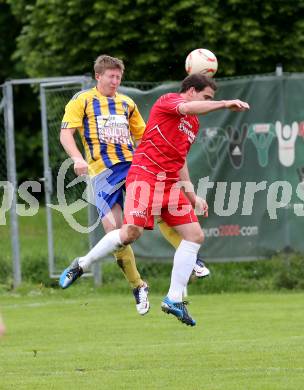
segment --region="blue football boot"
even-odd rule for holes
[[[184,301],[180,302],[175,302],[171,301],[168,297],[165,297],[162,302],[161,307],[162,311],[163,311],[168,314],[171,314],[177,317],[178,320],[185,324],[190,326],[194,326],[196,325],[196,321],[190,316],[186,308],[187,302]]]
[[[78,259],[77,257],[70,265],[69,267],[64,270],[60,276],[59,282],[59,286],[64,289],[68,288],[71,284],[83,274],[83,269],[79,266]]]

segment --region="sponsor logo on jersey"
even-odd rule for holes
[[[131,215],[135,217],[142,218],[146,218],[146,210],[131,210],[129,213],[129,215]]]
[[[128,121],[125,115],[118,115],[110,115],[106,116],[102,115],[96,117],[98,133],[100,142],[105,143],[129,144],[132,142],[130,134]]]
[[[178,129],[188,136],[188,139],[191,144],[193,143],[195,139],[195,135],[192,130],[191,130],[193,126],[184,118],[182,117],[179,124]]]

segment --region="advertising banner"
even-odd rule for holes
[[[200,219],[206,238],[200,253],[210,261],[237,261],[266,257],[281,251],[293,251],[304,252],[304,107],[303,103],[304,89],[304,74],[292,74],[281,76],[256,76],[245,78],[217,81],[218,89],[215,96],[216,101],[238,98],[249,103],[251,108],[248,112],[236,113],[226,110],[217,111],[200,117],[200,131],[188,157],[189,170],[196,192],[207,199],[209,206],[209,217]],[[155,222],[155,230],[144,234],[134,247],[138,256],[159,259],[173,257],[173,249],[162,239]],[[149,91],[142,92],[131,88],[125,88],[121,91],[132,97],[136,102],[143,116],[147,119],[151,106],[159,96],[165,93],[178,91],[179,83],[168,83]]]

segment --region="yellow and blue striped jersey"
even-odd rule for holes
[[[85,151],[86,159],[89,165],[89,172],[91,176],[95,176],[104,170],[118,163],[132,160],[134,152],[134,140],[141,140],[145,127],[145,123],[139,112],[138,108],[132,99],[127,96],[117,93],[114,98],[102,96],[95,86],[94,88],[77,93],[68,103],[65,108],[65,113],[62,122],[61,128],[77,128],[80,134]]]

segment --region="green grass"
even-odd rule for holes
[[[35,289],[26,295],[6,294],[1,297],[2,310],[8,330],[6,335],[0,342],[0,390],[13,389],[119,389],[230,390],[275,390],[303,390],[304,334],[303,293],[229,294],[191,296],[190,311],[199,324],[193,328],[186,327],[174,318],[161,312],[159,308],[161,296],[151,294],[152,309],[146,317],[137,316],[131,294],[101,295],[93,291],[84,294],[81,287],[76,286],[66,291]]]
[[[46,211],[45,207],[40,207],[36,215],[29,217],[18,217],[21,259],[25,261],[31,258],[44,258],[47,262],[47,253],[48,249],[47,236],[47,228]],[[87,251],[89,246],[88,243],[88,236],[80,233],[72,229],[63,217],[58,211],[52,210],[54,239],[54,250],[55,256],[61,259],[72,258],[76,255]],[[0,225],[1,249],[1,259],[10,259],[11,255],[11,235],[9,221],[9,213],[6,216],[7,221],[6,225]],[[74,215],[78,222],[84,226],[87,224],[87,209],[84,209]]]
[[[73,288],[63,291],[49,287],[56,285],[56,281],[49,281],[47,273],[47,248],[45,211],[42,207],[36,217],[20,218],[22,268],[24,284],[10,293],[11,286],[10,234],[8,226],[0,226],[1,247],[0,262],[0,305],[8,330],[6,335],[0,342],[0,390],[13,389],[84,389],[119,390],[123,389],[226,390],[302,390],[304,370],[304,314],[303,310],[304,288],[304,260],[302,255],[292,254],[279,256],[269,260],[244,263],[209,264],[213,276],[205,280],[197,280],[189,285],[191,304],[189,310],[199,324],[194,328],[189,328],[159,310],[161,296],[168,288],[171,267],[170,263],[138,262],[141,275],[150,283],[152,310],[145,318],[137,315],[129,287],[115,263],[106,263],[103,267],[103,287],[95,288],[91,280],[81,279]],[[70,231],[60,214],[54,213],[56,252],[62,255],[55,260],[61,265],[68,259],[86,251],[87,243],[83,235]],[[79,217],[85,225],[86,215],[82,213]]]

